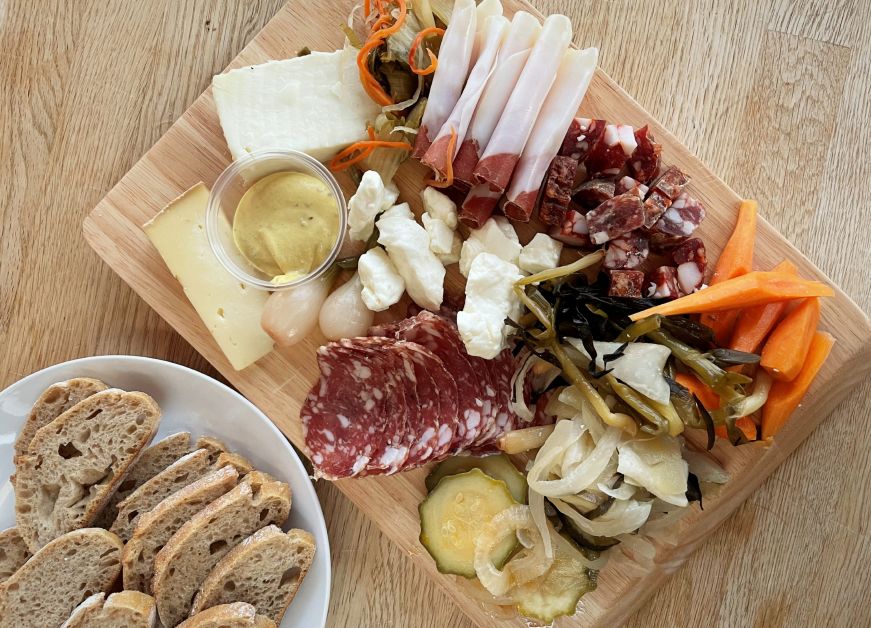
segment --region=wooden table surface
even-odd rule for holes
[[[81,220],[279,8],[285,0],[39,0],[0,0],[0,295],[0,389],[34,370],[74,357],[125,352],[164,358],[216,375],[215,371],[98,259],[81,236]],[[543,13],[563,12],[574,19],[577,44],[599,46],[601,66],[741,194],[760,200],[761,212],[867,311],[871,310],[869,283],[871,216],[871,5],[865,0],[763,0],[758,2],[655,0],[533,0]],[[868,422],[868,382],[831,413],[829,419],[628,623],[633,626],[738,626],[871,625],[871,488],[871,432]],[[331,536],[334,574],[329,626],[464,627],[472,623],[328,482],[317,485]]]

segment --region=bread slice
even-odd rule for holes
[[[293,529],[286,533],[273,524],[259,530],[231,550],[218,562],[201,587],[194,600],[191,613],[215,606],[244,600],[256,607],[257,612],[279,624],[314,559],[316,548],[314,537],[304,530]]]
[[[33,406],[15,442],[13,461],[17,464],[19,458],[28,452],[29,446],[37,431],[55,419],[63,413],[84,399],[107,388],[105,384],[99,380],[87,378],[74,378],[69,380],[53,384],[42,393]]]
[[[135,590],[151,593],[151,581],[154,574],[154,559],[157,554],[181,526],[209,504],[235,487],[240,475],[233,466],[225,466],[172,494],[150,511],[141,515],[122,553],[123,583],[125,589]]]
[[[275,622],[256,613],[255,609],[250,603],[238,602],[209,608],[193,616],[180,624],[177,628],[276,628]]]
[[[62,624],[60,628],[154,628],[156,624],[156,610],[154,600],[151,596],[135,591],[122,591],[111,594],[106,600],[105,593],[97,593],[88,598],[77,607],[66,621]]]
[[[157,604],[159,618],[164,625],[171,626],[180,622],[188,616],[195,594],[218,561],[242,540],[260,528],[270,524],[284,524],[291,506],[291,491],[287,484],[275,480],[265,473],[255,471],[247,475],[239,485],[195,515],[177,531],[155,558],[152,586]]]
[[[122,543],[116,535],[98,528],[86,528],[67,533],[49,542],[0,587],[0,628],[41,628],[60,625],[82,601],[97,592],[108,591],[119,575],[121,568],[120,559]]]
[[[30,557],[30,553],[24,541],[21,537],[16,528],[11,528],[0,532],[0,583],[2,583],[14,574]]]
[[[164,499],[185,486],[201,478],[211,471],[218,458],[222,454],[215,455],[204,449],[199,449],[181,457],[137,489],[117,506],[117,516],[110,529],[126,542],[130,537],[140,515],[152,509]]]
[[[69,531],[89,526],[156,432],[160,418],[160,409],[151,397],[143,393],[110,389],[92,395],[71,408],[36,433],[27,454],[20,458],[15,488],[17,526],[30,551],[34,552],[53,539]]]
[[[117,505],[147,481],[165,469],[174,462],[186,454],[192,451],[190,432],[181,432],[169,436],[147,448],[139,459],[132,467],[93,523],[95,527],[109,528],[117,516]]]

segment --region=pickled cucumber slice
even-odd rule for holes
[[[582,553],[572,542],[558,534],[554,534],[554,561],[548,572],[539,578],[517,587],[511,593],[519,612],[525,616],[549,625],[557,617],[574,614],[578,603],[583,595],[596,588],[596,572],[589,569]]]
[[[504,481],[494,479],[476,467],[466,472],[443,477],[419,507],[421,522],[420,541],[434,559],[440,572],[474,578],[476,574],[474,563],[476,541],[480,533],[496,514],[517,503]],[[518,545],[515,537],[507,539],[495,547],[493,554],[493,563],[501,568]]]
[[[517,502],[523,504],[527,503],[528,488],[525,476],[519,472],[507,456],[503,454],[497,454],[483,457],[469,456],[459,456],[448,458],[436,466],[425,480],[427,490],[431,492],[443,477],[465,472],[474,468],[480,469],[487,475],[495,479],[504,481]]]

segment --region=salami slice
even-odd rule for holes
[[[488,371],[474,368],[472,362],[472,358],[466,354],[464,345],[454,324],[442,317],[424,310],[416,316],[404,321],[397,333],[397,337],[421,345],[441,359],[446,369],[454,378],[457,388],[457,413],[459,418],[456,427],[450,449],[452,454],[468,448],[477,441],[485,423],[495,422],[496,416],[496,394],[487,390],[482,378],[488,377]]]
[[[397,439],[386,439],[381,436],[394,430],[398,421],[405,428],[407,404],[400,378],[394,375],[381,362],[374,364],[337,343],[331,343],[318,349],[317,356],[321,377],[311,390],[300,411],[306,446],[315,468],[315,476],[330,479],[359,476],[376,460],[382,460],[387,452],[387,443],[395,444]],[[405,459],[405,455],[399,450],[394,457]]]

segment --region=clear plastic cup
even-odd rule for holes
[[[240,158],[227,167],[212,186],[207,207],[206,222],[207,235],[212,250],[224,268],[239,280],[256,289],[277,291],[295,287],[319,277],[328,270],[337,257],[342,244],[347,222],[347,205],[342,191],[337,181],[326,167],[314,158],[302,152],[276,149],[258,151]],[[237,248],[231,232],[219,228],[219,220],[222,213],[232,226],[236,209],[242,197],[249,188],[260,179],[278,172],[302,172],[322,180],[329,188],[335,198],[339,215],[339,226],[334,244],[329,254],[317,268],[307,275],[285,282],[277,283],[250,263]]]

